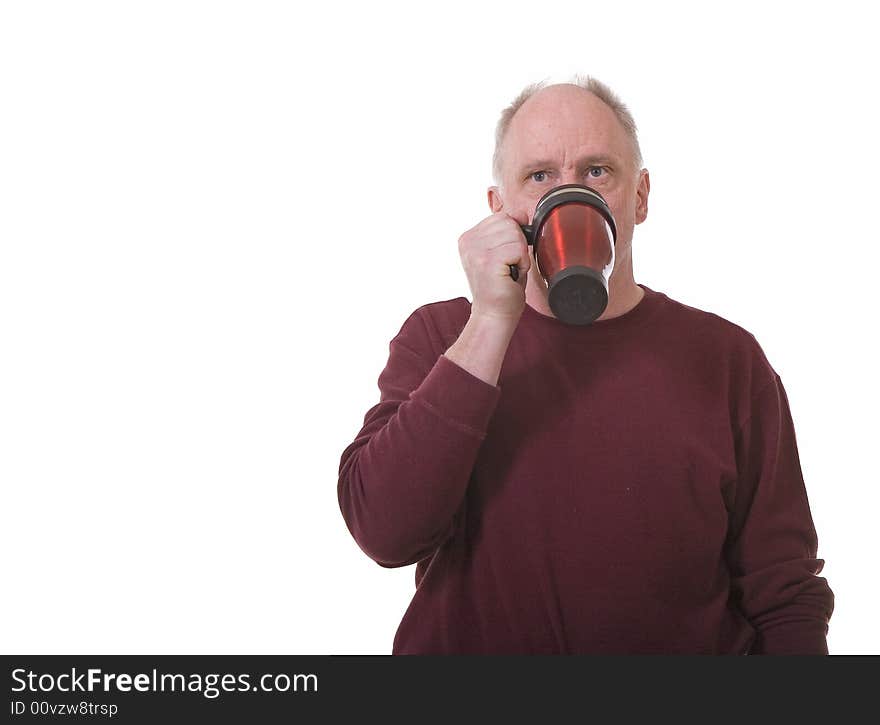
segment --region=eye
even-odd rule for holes
[[[546,176],[546,171],[537,171],[530,174],[530,178],[535,181],[539,183],[545,180]]]
[[[593,166],[588,168],[588,175],[592,178],[602,178],[603,175],[607,175],[607,171],[605,167],[599,166]],[[600,173],[594,173],[598,171]]]

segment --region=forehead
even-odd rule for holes
[[[576,163],[580,156],[609,156],[622,162],[629,158],[630,142],[625,130],[611,108],[591,93],[576,87],[551,87],[538,92],[524,103],[513,117],[504,140],[504,154],[508,170],[516,169],[536,159],[554,159],[561,165]]]

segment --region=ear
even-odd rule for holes
[[[503,208],[503,202],[499,187],[495,186],[488,187],[487,196],[489,206],[492,212],[495,213],[499,211]]]
[[[641,224],[647,218],[648,210],[648,199],[650,188],[650,181],[648,169],[641,169],[639,172],[639,179],[636,190],[637,202],[635,212],[635,224]]]

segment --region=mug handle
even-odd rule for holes
[[[533,227],[530,225],[520,225],[521,228],[524,234],[528,245],[532,245],[533,243],[532,237],[533,231]],[[515,281],[517,281],[519,276],[519,271],[516,265],[511,264],[509,267],[509,276]]]

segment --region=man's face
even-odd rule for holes
[[[604,197],[614,217],[617,229],[615,276],[620,266],[631,264],[630,253],[634,226],[647,218],[648,171],[636,167],[634,148],[626,132],[610,108],[594,95],[574,85],[564,84],[542,89],[525,102],[513,117],[502,147],[501,185],[489,188],[489,202],[493,212],[504,210],[521,224],[531,223],[538,200],[549,189],[564,183],[583,184],[595,189]]]

